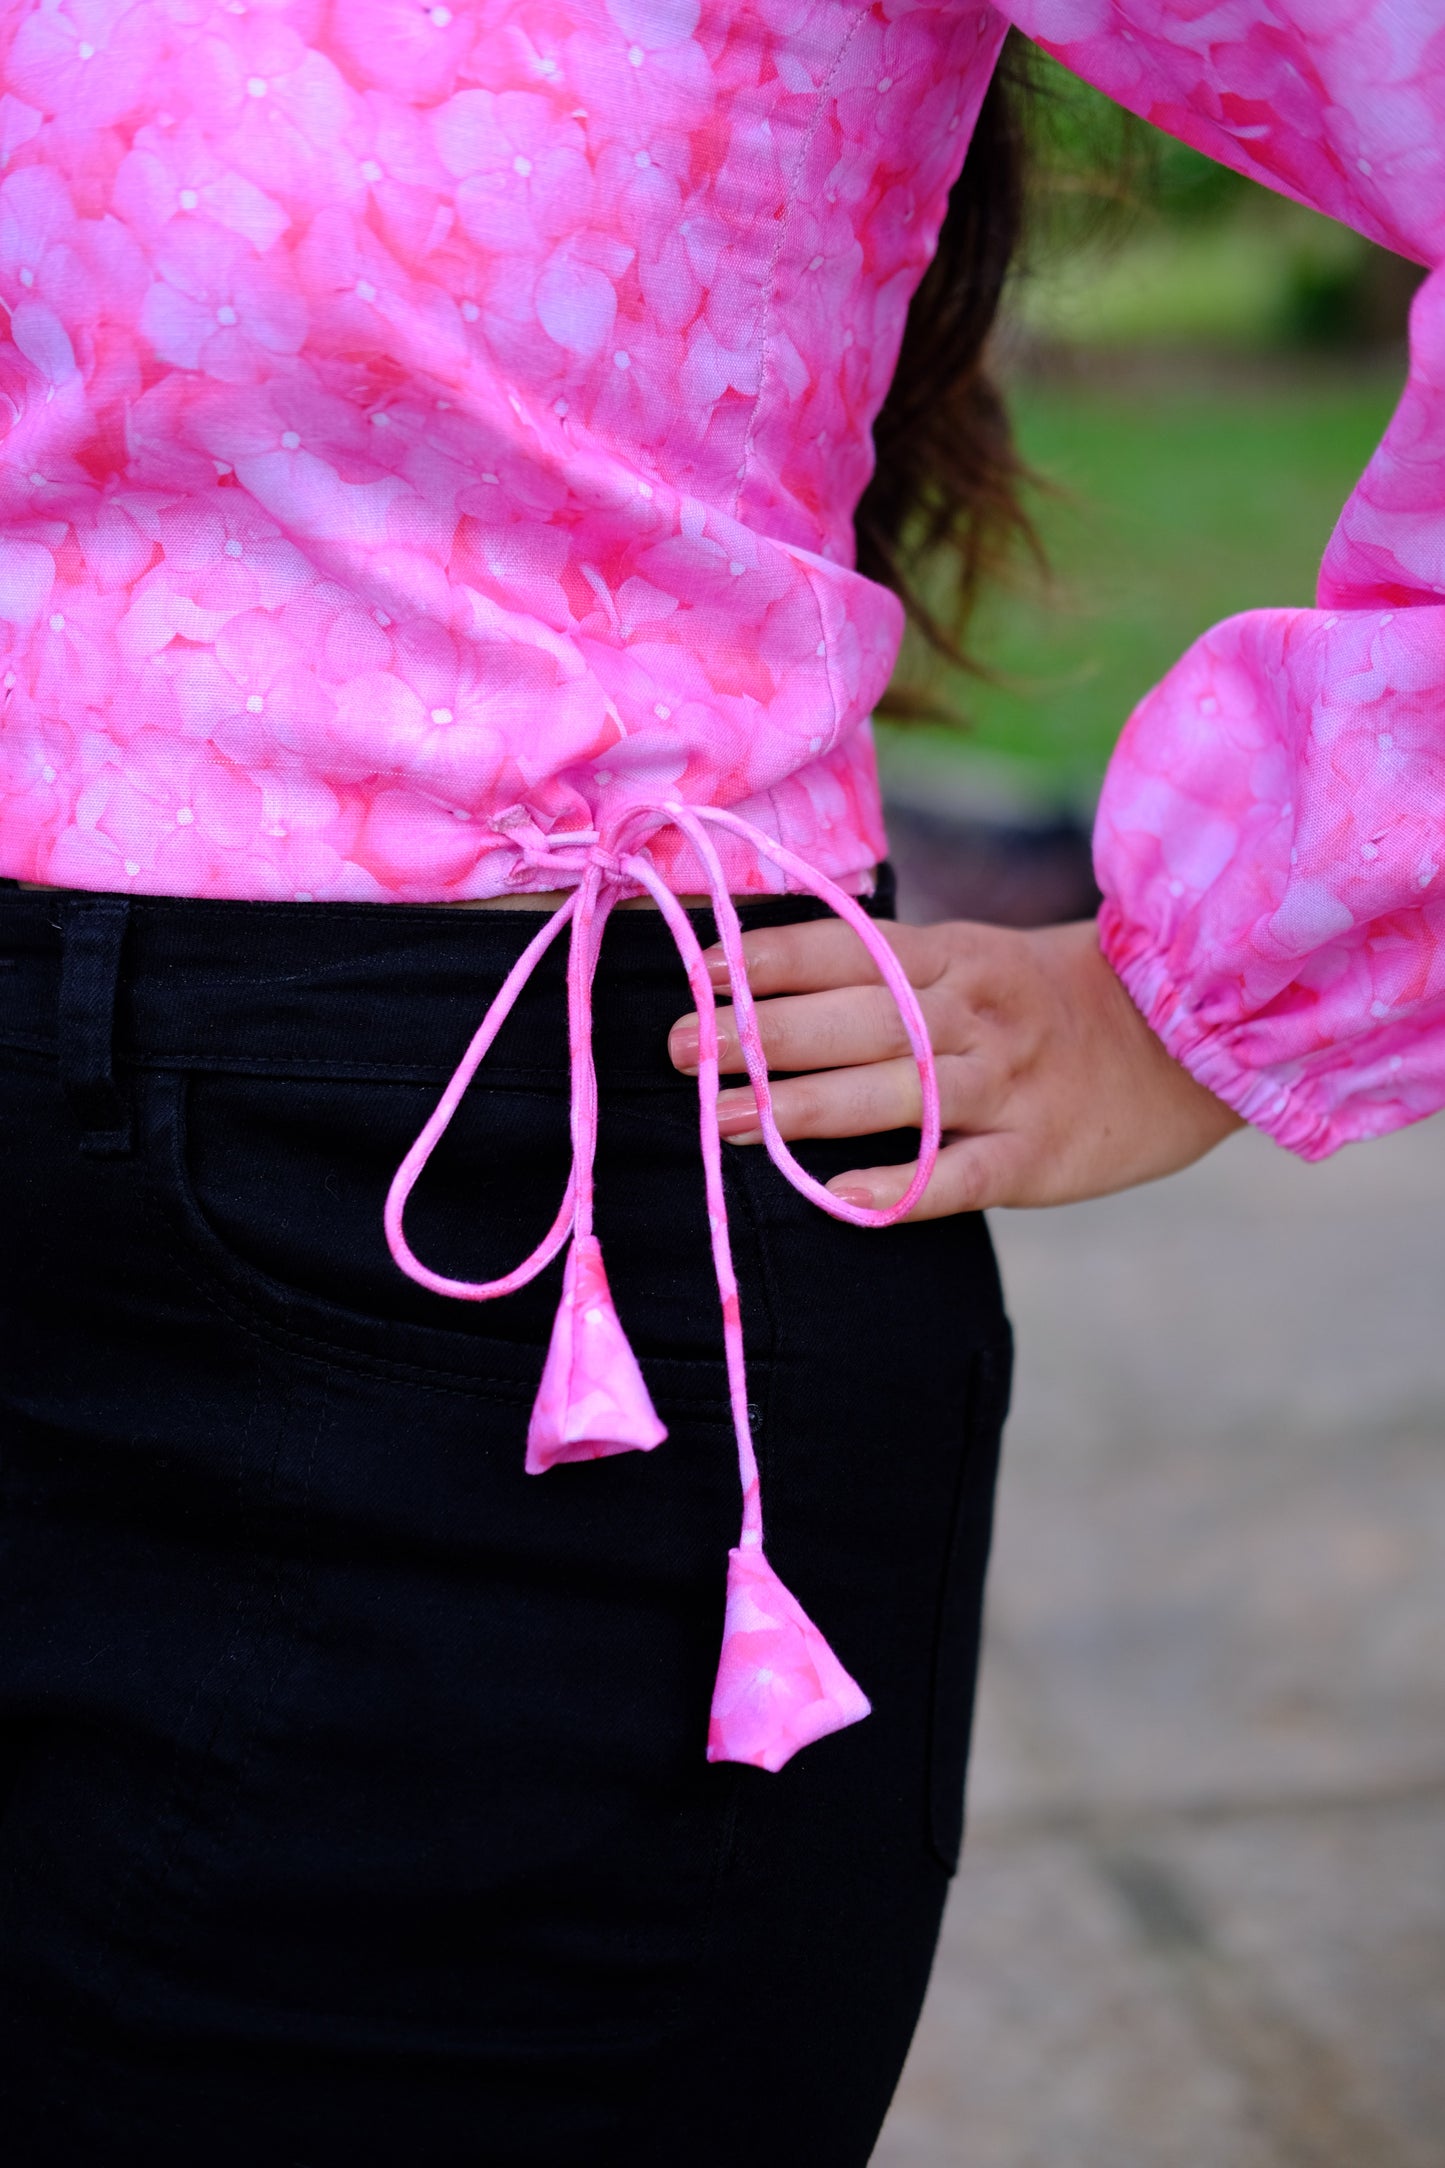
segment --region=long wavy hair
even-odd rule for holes
[[[1029,49],[1011,38],[984,101],[964,165],[950,196],[935,256],[912,301],[896,373],[874,428],[876,467],[855,514],[858,570],[896,591],[923,640],[956,664],[977,670],[966,644],[971,609],[982,581],[1020,547],[1038,557],[1038,542],[1024,499],[1029,476],[1017,449],[1006,404],[987,364],[987,348],[1005,283],[1022,241],[1028,192],[1026,119],[1030,101]],[[896,712],[919,711],[919,699],[895,686],[886,704]]]

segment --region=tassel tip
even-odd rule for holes
[[[596,1237],[579,1235],[574,1239],[565,1268],[563,1290],[528,1434],[525,1469],[537,1475],[562,1462],[591,1460],[633,1450],[650,1451],[668,1436],[652,1405],[640,1368],[616,1315]]]
[[[792,1595],[778,1579],[759,1548],[731,1550],[723,1644],[712,1707],[707,1752],[708,1761],[736,1761],[776,1772],[806,1744],[866,1718],[872,1706]]]

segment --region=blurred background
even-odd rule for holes
[[[1311,1169],[1249,1133],[1172,1183],[1061,1212],[995,1216],[1022,1360],[1005,1456],[968,1842],[921,2031],[875,2160],[878,2168],[1445,2168],[1445,1332],[1445,1124],[1436,1121]],[[1090,911],[1089,818],[1108,751],[1136,700],[1206,625],[1242,607],[1309,602],[1327,535],[1399,396],[1413,268],[1134,125],[1057,71],[1045,71],[1035,238],[997,346],[1024,450],[1043,483],[1033,505],[1050,566],[990,592],[972,631],[986,679],[906,650],[899,675],[931,701],[938,719],[880,730],[881,756],[904,914],[1036,923]]]
[[[1403,383],[1407,313],[1420,270],[1145,127],[1038,55],[1029,64],[1033,184],[1024,257],[1008,290],[994,352],[1025,459],[1039,480],[1030,500],[1047,567],[1016,560],[1013,578],[989,587],[967,638],[986,675],[951,668],[910,634],[894,684],[939,720],[879,727],[880,750],[908,917],[964,910],[1026,924],[1052,917],[1088,883],[1086,833],[1099,780],[1123,721],[1142,694],[1200,632],[1226,614],[1262,604],[1308,604],[1329,532],[1388,419]],[[971,825],[973,849],[960,856],[951,841]],[[1031,858],[1037,898],[1024,879]]]

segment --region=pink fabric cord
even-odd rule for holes
[[[777,1770],[805,1744],[867,1716],[869,1701],[766,1559],[759,1473],[749,1417],[741,1315],[728,1231],[717,1108],[719,1081],[716,997],[689,916],[644,850],[627,847],[631,832],[666,824],[683,833],[701,865],[725,956],[738,1029],[768,1152],[792,1185],[835,1217],[866,1228],[892,1225],[912,1209],[932,1176],[940,1141],[939,1100],[932,1052],[918,1000],[886,939],[854,899],[734,813],[652,800],[631,809],[606,837],[589,828],[543,838],[529,823],[513,824],[510,837],[529,870],[544,865],[579,884],[524,950],[495,997],[428,1122],[396,1172],[384,1210],[387,1238],[395,1263],[422,1286],[457,1299],[483,1301],[511,1292],[537,1275],[572,1237],[563,1290],[528,1434],[526,1469],[538,1474],[560,1462],[654,1448],[666,1436],[613,1303],[591,1217],[599,1103],[592,1046],[592,988],[606,917],[623,895],[650,893],[673,936],[691,984],[699,1020],[699,1110],[707,1205],[742,1492],[741,1534],[729,1560],[722,1648],[711,1712],[707,1756]],[[808,1175],[782,1140],[773,1115],[767,1065],[747,981],[740,925],[707,825],[735,830],[854,928],[897,1002],[919,1070],[923,1108],[919,1162],[906,1192],[891,1209],[875,1210],[845,1203]],[[572,926],[568,973],[572,1168],[558,1215],[540,1243],[511,1273],[489,1282],[465,1282],[433,1273],[413,1253],[402,1229],[406,1202],[474,1075],[540,958],[567,922]]]

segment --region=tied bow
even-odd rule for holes
[[[699,1021],[699,1106],[706,1197],[742,1490],[741,1535],[730,1553],[722,1647],[711,1710],[707,1756],[777,1770],[802,1747],[869,1714],[869,1701],[765,1558],[759,1476],[749,1417],[740,1309],[728,1235],[719,1127],[716,998],[692,922],[641,846],[639,832],[670,823],[686,835],[702,867],[726,963],[739,1036],[767,1150],[790,1184],[832,1216],[864,1228],[890,1226],[910,1212],[931,1179],[940,1142],[939,1099],[932,1051],[918,999],[891,947],[854,898],[737,814],[668,800],[633,806],[605,836],[593,828],[546,836],[521,812],[493,823],[517,854],[518,867],[552,870],[578,884],[518,957],[389,1189],[384,1220],[391,1254],[401,1270],[436,1294],[469,1301],[493,1300],[527,1284],[571,1241],[560,1302],[528,1432],[526,1469],[538,1474],[559,1463],[655,1448],[667,1436],[613,1303],[592,1219],[598,1104],[592,1037],[592,990],[606,916],[624,895],[651,894],[672,934],[692,988]],[[905,1194],[886,1211],[854,1205],[830,1192],[801,1166],[778,1133],[737,915],[708,827],[736,832],[857,931],[897,1004],[919,1072],[923,1107],[919,1162]],[[407,1200],[479,1066],[541,957],[570,922],[567,986],[571,1064],[571,1169],[558,1214],[535,1250],[508,1274],[488,1282],[459,1281],[433,1272],[411,1251],[402,1226]]]

